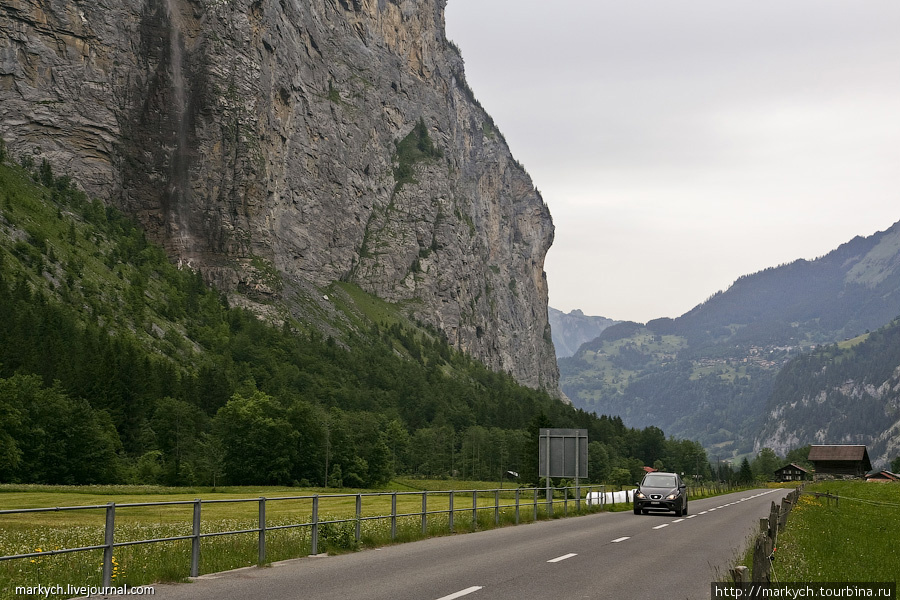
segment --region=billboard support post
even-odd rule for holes
[[[545,478],[547,498],[550,507],[552,511],[552,496],[550,479],[554,477],[573,478],[575,483],[577,501],[576,505],[580,510],[580,492],[579,479],[586,479],[588,475],[588,437],[586,429],[549,429],[541,428],[539,440],[539,476]]]

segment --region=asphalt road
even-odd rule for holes
[[[154,598],[161,600],[241,600],[251,598],[271,600],[305,599],[328,600],[510,600],[563,598],[618,599],[704,600],[710,597],[710,583],[722,578],[768,513],[772,501],[779,503],[788,490],[755,490],[689,502],[689,516],[682,518],[667,514],[602,513],[427,540],[337,556],[311,557],[281,562],[266,568],[250,568],[204,576],[185,584],[157,584]]]

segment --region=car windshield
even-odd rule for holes
[[[676,487],[676,481],[674,475],[650,474],[644,478],[642,485],[648,487]]]

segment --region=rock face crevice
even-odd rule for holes
[[[268,269],[285,280],[320,287],[341,279],[408,308],[413,315],[444,330],[451,342],[497,370],[508,371],[525,384],[557,391],[558,375],[547,319],[547,286],[542,264],[553,237],[553,222],[539,193],[465,83],[462,58],[445,36],[443,0],[0,0],[0,132],[15,157],[24,152],[50,161],[57,170],[68,172],[88,191],[132,213],[175,259],[201,270],[220,288],[277,296]],[[436,152],[411,164],[411,176],[398,178],[398,144],[421,122]]]

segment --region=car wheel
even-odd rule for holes
[[[636,508],[634,508],[633,511],[635,515],[637,515],[641,514],[641,513],[640,509]]]
[[[687,516],[688,514],[688,506],[687,502],[685,502],[682,511],[682,515],[680,516]]]

